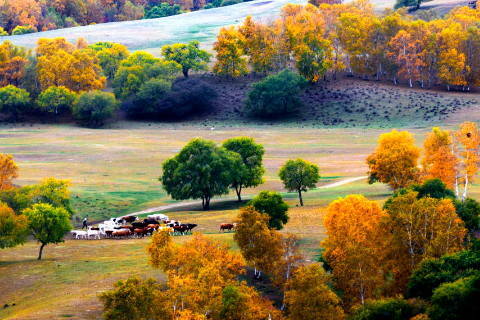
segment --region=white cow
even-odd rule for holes
[[[87,238],[90,239],[92,237],[98,239],[102,238],[100,236],[101,233],[100,230],[92,230],[92,226],[88,227],[87,232]]]
[[[167,216],[163,214],[151,214],[153,215],[148,215],[147,218],[149,219],[153,219],[159,221],[164,221],[169,220],[168,216]]]
[[[86,239],[88,235],[87,232],[88,231],[78,230],[72,230],[71,233],[73,237],[74,235],[75,239]]]

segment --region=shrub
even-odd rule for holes
[[[95,128],[103,126],[106,120],[112,117],[118,106],[117,102],[113,94],[100,91],[90,91],[92,92],[87,92],[80,95],[74,105],[73,110],[73,114],[76,120],[82,125]]]
[[[171,5],[167,3],[161,3],[158,5],[153,7],[145,13],[145,15],[144,19],[151,19],[165,17],[175,15],[182,13],[181,8],[178,4]]]
[[[56,115],[71,110],[76,98],[76,93],[67,88],[62,86],[58,87],[52,86],[42,92],[37,99],[37,103],[41,110],[49,113],[53,113]]]
[[[26,90],[10,85],[0,89],[0,111],[6,113],[10,114],[13,119],[16,120],[24,113],[29,109],[31,101],[30,98],[30,94]]]
[[[163,79],[151,79],[144,83],[140,88],[137,94],[131,101],[127,101],[124,103],[124,107],[128,115],[135,118],[144,118],[158,115],[157,114],[158,102],[165,98],[166,94],[170,91],[172,86],[171,82]]]
[[[30,26],[17,26],[12,30],[11,34],[14,35],[21,35],[25,34],[34,33],[37,31],[34,27]]]
[[[204,112],[212,108],[212,101],[217,95],[215,90],[209,84],[197,79],[181,79],[173,84],[172,89],[158,105],[157,108],[157,114],[160,116],[175,118],[181,118],[191,114]]]
[[[456,200],[455,203],[456,211],[458,215],[464,222],[467,229],[471,232],[477,231],[480,226],[480,203],[473,199],[468,198],[463,201]]]
[[[428,310],[428,314],[431,320],[473,320],[478,319],[480,312],[480,271],[477,271],[476,275],[469,277],[460,279],[454,282],[443,284],[435,290],[431,300],[431,306]]]
[[[363,305],[354,310],[354,311],[349,320],[408,320],[417,315],[422,313],[425,309],[425,307],[420,301],[414,300],[405,300],[401,298],[390,298],[388,299],[372,300],[368,301]]]
[[[249,92],[245,107],[245,110],[249,115],[259,117],[275,117],[291,113],[295,111],[303,105],[298,96],[301,90],[306,84],[306,80],[298,74],[288,70],[285,70],[277,74],[269,76],[263,80],[254,84],[252,90]]]
[[[0,36],[8,36],[8,32],[3,29],[5,28],[0,27]]]

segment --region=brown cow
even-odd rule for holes
[[[132,233],[130,229],[121,229],[113,232],[112,235],[114,237],[127,237],[131,235]]]
[[[235,229],[235,224],[223,223],[220,226],[220,231],[224,232],[225,230],[230,231],[234,231]]]

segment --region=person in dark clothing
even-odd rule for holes
[[[87,221],[88,223],[88,216],[86,216],[83,220],[82,229],[84,229],[88,228]]]

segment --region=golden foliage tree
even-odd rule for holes
[[[457,172],[457,168],[458,160],[454,152],[453,137],[449,130],[443,130],[435,126],[424,141],[424,149],[425,155],[422,163],[424,179],[427,180],[437,178],[443,181],[449,188],[453,188],[455,184],[455,180]]]
[[[0,44],[0,88],[9,85],[13,85],[18,86],[25,75],[25,67],[28,61],[27,59],[29,52],[22,48],[18,47],[14,45],[9,41],[5,41]]]
[[[242,43],[241,34],[233,27],[225,27],[221,29],[213,48],[216,52],[216,62],[213,68],[214,73],[220,75],[235,78],[243,75],[247,73],[247,60],[244,56],[244,51],[242,47]]]
[[[330,278],[319,264],[312,264],[300,268],[296,270],[292,277],[287,283],[285,295],[285,300],[289,320],[341,320],[345,318],[344,312],[341,306],[341,301],[337,295],[332,291],[328,285]]]
[[[475,176],[478,170],[480,139],[480,133],[477,125],[473,122],[465,122],[460,125],[460,129],[455,132],[455,136],[460,146],[461,150],[460,155],[461,166],[463,171],[463,176],[458,177],[463,180],[464,188],[462,196],[462,200],[468,197],[468,185],[473,182]],[[456,182],[456,195],[459,196],[458,180]]]
[[[390,239],[383,223],[388,216],[375,201],[371,201],[360,195],[351,195],[333,202],[328,206],[324,224],[326,229],[327,237],[322,244],[325,248],[324,257],[333,270],[335,285],[344,292],[344,301],[348,307],[357,302],[364,303],[366,299],[374,297],[384,283],[385,272],[384,268]]]
[[[394,197],[388,203],[387,210],[389,214],[388,224],[393,236],[392,248],[393,256],[392,268],[397,282],[398,290],[404,288],[411,273],[420,262],[426,258],[437,258],[443,255],[461,250],[463,248],[464,238],[467,232],[462,221],[456,213],[455,207],[450,199],[417,198],[418,192],[410,191],[405,194]]]
[[[12,155],[4,154],[0,154],[0,191],[9,189],[13,187],[12,180],[18,177],[18,167],[14,160]]]
[[[262,272],[269,274],[274,273],[277,262],[281,260],[283,254],[282,245],[282,238],[280,234],[274,230],[268,228],[269,215],[256,211],[253,207],[249,206],[245,208],[242,208],[235,222],[237,223],[236,230],[234,238],[240,248],[240,250],[247,263],[254,268],[256,277],[260,277]]]
[[[369,168],[369,182],[373,183],[377,181],[389,184],[394,190],[405,187],[417,181],[419,177],[419,171],[417,167],[417,163],[420,155],[420,149],[415,146],[413,136],[407,131],[401,131],[393,130],[388,133],[381,134],[378,140],[378,145],[374,153],[368,156],[367,161]]]
[[[78,49],[61,37],[56,39],[40,39],[38,43],[37,53],[38,57],[38,63],[37,65],[40,87],[44,90],[51,86],[64,86],[76,92],[96,90],[104,87],[106,79],[101,74],[101,69],[98,58],[93,50],[89,49]]]

